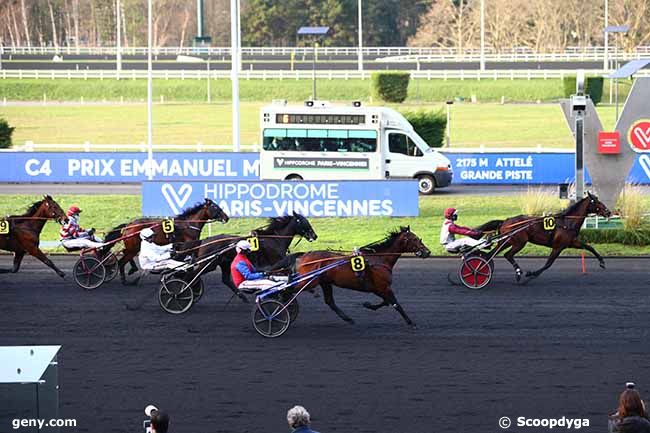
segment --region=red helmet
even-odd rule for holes
[[[67,212],[67,216],[71,216],[75,214],[77,214],[81,212],[81,210],[78,206],[74,205],[71,205]]]
[[[444,211],[444,215],[446,219],[451,219],[453,216],[458,211],[454,208],[448,208]]]

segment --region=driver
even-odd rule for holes
[[[158,245],[153,242],[155,232],[150,228],[145,228],[140,233],[141,245],[138,259],[142,269],[152,270],[165,269],[171,269],[184,265],[186,263],[172,259],[171,256],[173,249],[173,244],[162,245]]]
[[[444,213],[445,220],[442,225],[440,235],[440,243],[443,245],[447,252],[454,252],[463,246],[474,247],[484,242],[479,239],[483,233],[476,230],[458,225],[454,222],[458,219],[458,211],[454,208],[447,208]],[[456,239],[456,235],[463,235],[468,237]]]
[[[99,248],[103,246],[102,240],[94,236],[95,229],[86,230],[80,226],[79,221],[81,210],[77,205],[71,205],[67,212],[68,220],[60,229],[60,240],[62,244],[66,249],[88,248]]]
[[[279,282],[288,280],[288,277],[274,276],[270,276],[265,272],[257,272],[255,268],[250,261],[248,257],[251,251],[251,244],[245,240],[239,240],[235,247],[237,254],[233,260],[230,267],[232,280],[237,289],[253,293],[275,285]]]

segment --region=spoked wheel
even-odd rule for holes
[[[275,299],[286,305],[287,303],[287,308],[289,312],[291,323],[295,322],[299,314],[300,310],[298,302],[296,298],[293,302],[289,303],[293,296],[289,294],[280,293],[279,295],[276,295]]]
[[[106,270],[105,282],[112,281],[118,274],[118,262],[117,258],[113,253],[109,252],[108,255],[104,261],[104,266]]]
[[[281,336],[289,327],[291,320],[289,309],[284,307],[283,303],[274,299],[267,299],[255,304],[252,316],[253,325],[256,331],[261,335],[268,338],[273,338]]]
[[[106,270],[104,266],[97,258],[90,256],[83,256],[76,262],[72,272],[76,283],[85,290],[92,290],[100,286],[105,281],[106,275]]]
[[[459,278],[463,285],[468,288],[477,290],[481,289],[490,283],[493,273],[493,267],[492,263],[483,257],[477,255],[465,258],[460,267],[458,273]]]
[[[202,296],[204,292],[204,285],[201,278],[197,278],[197,279],[192,285],[193,299],[193,303],[196,303]]]
[[[165,311],[171,314],[181,314],[189,310],[193,303],[193,292],[189,285],[182,279],[173,278],[163,281],[160,288],[158,297],[160,305]]]

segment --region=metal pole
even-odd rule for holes
[[[317,100],[316,85],[316,50],[318,45],[317,42],[314,42],[313,49],[312,69],[313,95],[313,101]]]
[[[580,200],[584,197],[584,145],[584,111],[578,109],[575,114],[576,151],[575,164],[576,202]],[[585,83],[584,72],[580,71],[579,70],[576,81],[576,95],[584,95]]]
[[[232,129],[233,151],[238,153],[240,150],[240,141],[239,96],[239,73],[238,69],[239,61],[239,54],[238,50],[239,44],[238,39],[238,19],[237,0],[231,0],[230,3],[231,25],[231,73],[232,95]]]
[[[618,78],[615,78],[615,118],[617,122],[619,118],[619,82]],[[617,71],[619,67],[618,58],[618,37],[619,36],[615,35],[615,59],[616,69]]]
[[[211,102],[211,91],[210,62],[210,57],[208,57],[207,62],[207,103],[210,104]]]
[[[450,110],[451,104],[447,103],[446,106],[447,115],[446,136],[446,143],[447,147],[450,147],[451,143],[451,133],[450,114]]]
[[[116,44],[116,67],[117,71],[122,71],[122,63],[121,40],[121,0],[117,0],[116,5],[116,31],[117,35]],[[119,80],[119,74],[118,77]]]
[[[148,125],[147,135],[148,157],[147,171],[149,180],[153,180],[153,169],[152,128],[152,100],[153,96],[152,81],[152,33],[152,0],[148,0],[148,33],[147,68],[147,103]]]
[[[485,0],[481,0],[481,71],[485,71]],[[460,54],[462,53],[457,53]]]
[[[608,46],[608,33],[606,29],[604,32],[604,53],[603,70],[608,71],[609,69]],[[604,11],[604,24],[605,30],[608,26],[608,0],[605,0]]]
[[[203,0],[197,0],[197,36],[202,39],[204,30],[203,29]]]
[[[358,70],[363,72],[363,58],[362,45],[363,47],[362,38],[362,0],[358,0]]]
[[[238,52],[238,71],[242,71],[242,60],[241,39],[242,41],[241,34],[241,1],[237,0],[237,18]]]

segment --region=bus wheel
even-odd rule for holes
[[[435,182],[432,176],[428,175],[421,175],[417,176],[419,193],[425,195],[430,195],[434,193],[435,187]]]
[[[301,175],[296,174],[293,174],[286,177],[285,180],[290,181],[300,181],[304,179],[300,176]]]

